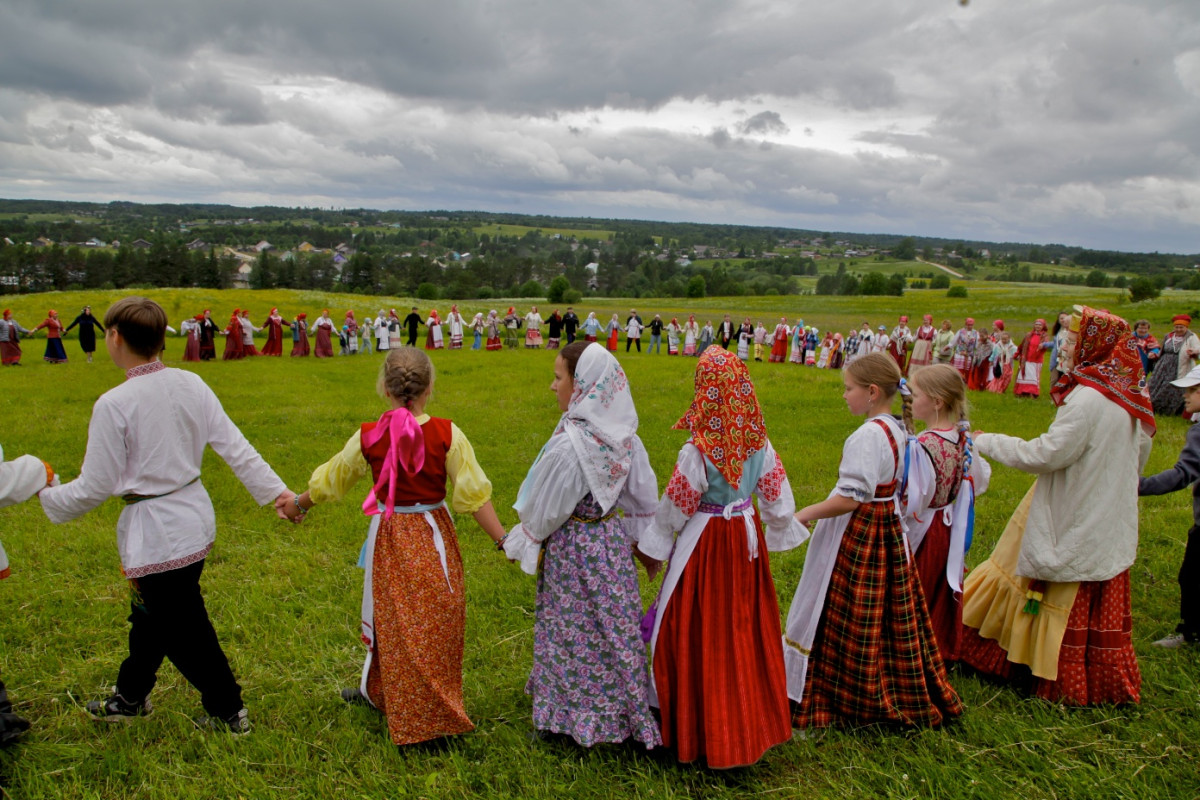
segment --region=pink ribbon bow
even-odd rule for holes
[[[371,516],[380,513],[379,504],[384,504],[384,518],[389,519],[393,512],[396,484],[400,468],[407,474],[419,473],[424,466],[425,452],[423,432],[412,413],[406,408],[398,408],[384,413],[375,427],[362,436],[362,446],[365,451],[388,437],[388,449],[379,478],[363,503],[364,514]],[[387,486],[386,501],[381,500],[381,490]]]

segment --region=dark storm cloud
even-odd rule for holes
[[[1078,240],[1097,246],[1196,251],[1200,240],[1200,8],[1194,3],[1153,4],[1133,0],[930,4],[913,0],[863,0],[850,4],[764,0],[612,0],[395,2],[391,0],[210,0],[6,0],[0,7],[0,195],[23,195],[35,184],[49,197],[111,192],[122,198],[291,202],[293,198],[417,207],[482,208],[762,223],[984,238]]]
[[[777,112],[769,111],[763,111],[751,117],[738,125],[738,129],[743,135],[760,134],[786,134],[791,131]]]

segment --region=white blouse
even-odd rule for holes
[[[768,441],[764,447],[763,459],[764,469],[753,491],[759,498],[758,513],[764,527],[764,535],[768,550],[773,552],[789,550],[803,543],[808,538],[808,531],[795,520],[795,500],[786,473],[782,470],[772,444]],[[670,555],[676,532],[681,531],[694,514],[679,507],[668,492],[659,503],[651,526],[642,537],[639,547],[647,556],[663,561]],[[692,490],[702,496],[709,490],[708,474],[703,453],[689,441],[681,448],[674,470],[685,479]]]
[[[46,488],[39,495],[44,511],[54,524],[78,518],[113,496],[140,495],[150,498],[125,506],[117,523],[117,543],[126,576],[132,578],[179,568],[203,559],[215,541],[215,515],[211,501],[199,479],[204,451],[208,444],[222,457],[260,505],[271,502],[286,490],[286,486],[225,413],[218,398],[201,378],[186,370],[162,368],[130,378],[99,397],[93,409],[84,461],[78,478],[60,486]]]
[[[565,524],[581,501],[591,491],[568,435],[553,436],[542,454],[536,482],[524,484],[514,506],[520,521],[509,533],[504,548],[509,558],[518,561],[525,572],[535,574],[542,542]],[[624,512],[623,526],[630,544],[640,543],[646,529],[653,520],[658,499],[656,478],[641,440],[635,436],[633,458],[625,485],[614,507]]]
[[[903,467],[903,448],[906,437],[892,415],[881,415],[869,419],[846,439],[839,468],[839,475],[833,493],[853,499],[861,503],[873,501],[876,487],[902,477]],[[888,442],[889,436],[874,420],[883,420],[898,439],[898,458],[894,455]]]

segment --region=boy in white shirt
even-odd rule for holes
[[[214,392],[194,373],[165,367],[158,359],[164,340],[167,318],[160,305],[143,297],[126,297],[109,308],[104,320],[107,348],[114,363],[126,371],[126,381],[102,395],[94,406],[83,467],[77,480],[41,491],[42,507],[53,523],[75,519],[116,495],[127,502],[117,524],[118,549],[132,592],[128,656],[120,668],[114,694],[106,700],[88,703],[88,711],[98,720],[119,721],[151,713],[149,694],[164,656],[199,690],[207,717],[197,720],[198,725],[246,734],[251,728],[237,682],[208,617],[199,583],[204,561],[215,540],[215,517],[211,501],[200,481],[201,458],[208,444],[225,460],[260,505],[274,500],[278,512],[294,496],[224,412]]]

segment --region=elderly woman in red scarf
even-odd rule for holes
[[[1131,640],[1130,569],[1136,554],[1138,538],[1138,478],[1148,457],[1155,425],[1137,348],[1125,319],[1090,308],[1078,308],[1059,362],[1064,374],[1050,393],[1059,411],[1047,432],[1031,442],[1000,434],[975,433],[977,452],[993,461],[1037,475],[1036,481],[1017,508],[990,558],[973,571],[964,583],[962,660],[982,673],[1004,680],[1016,680],[1016,665],[1026,665],[1033,674],[1032,692],[1043,699],[1077,705],[1118,704],[1140,701],[1141,676]]]
[[[1184,377],[1195,365],[1200,352],[1200,337],[1190,331],[1191,316],[1180,313],[1173,318],[1173,330],[1163,341],[1157,364],[1151,376],[1149,390],[1154,412],[1161,415],[1177,416],[1183,413],[1184,404],[1182,391],[1170,383]]]
[[[1032,331],[1023,338],[1017,350],[1017,364],[1014,391],[1016,397],[1039,397],[1041,373],[1044,357],[1044,351],[1053,345],[1047,334],[1047,326],[1044,319],[1036,319]]]

